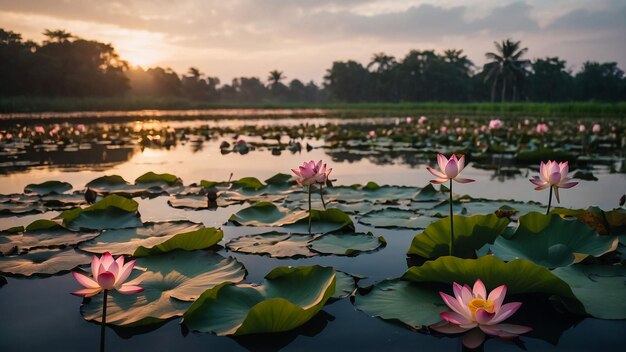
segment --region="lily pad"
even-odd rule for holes
[[[488,243],[492,243],[507,228],[509,221],[506,219],[499,218],[494,214],[488,215],[475,215],[470,217],[458,216],[454,216],[454,255],[464,258],[476,258],[476,251]],[[450,218],[444,218],[432,223],[421,233],[417,234],[414,238],[406,255],[415,255],[429,259],[434,259],[439,257],[448,255],[450,246]]]
[[[138,177],[135,181],[136,184],[149,184],[154,185],[163,183],[171,186],[175,184],[182,184],[181,179],[174,175],[168,173],[158,174],[152,172],[148,172]]]
[[[109,252],[114,255],[144,256],[172,251],[177,249],[192,250],[208,248],[218,243],[223,237],[223,232],[219,229],[205,227],[201,224],[184,221],[154,222],[146,222],[142,227],[123,229],[106,230],[95,240],[86,242],[79,246],[82,250],[93,253],[100,253]]]
[[[37,204],[21,203],[5,202],[7,203],[0,203],[0,215],[6,214],[11,215],[22,215],[32,213],[39,213],[44,212],[44,208]]]
[[[172,207],[177,208],[182,208],[198,210],[205,209],[213,209],[210,205],[206,195],[180,194],[175,195],[171,195],[168,200],[168,204]],[[218,197],[213,205],[215,207],[227,207],[236,204],[242,203],[238,201],[227,200],[221,197]]]
[[[313,316],[319,312],[326,302],[334,294],[336,283],[336,276],[334,268],[317,266],[292,267],[280,267],[273,270],[266,276],[263,285],[235,285],[231,283],[222,284],[204,292],[184,315],[183,322],[191,331],[212,332],[218,335],[243,335],[259,333],[271,333],[291,330],[309,321]]]
[[[574,265],[569,267],[557,268],[551,272],[564,281],[569,284],[574,294],[582,303],[587,313],[597,318],[604,319],[626,319],[626,281],[626,267],[619,265],[610,266],[604,265]]]
[[[0,257],[0,272],[16,275],[29,276],[36,274],[45,275],[52,275],[71,270],[81,265],[87,264],[91,261],[91,257],[87,255],[80,253],[73,249],[38,249],[18,256]]]
[[[489,247],[495,256],[508,261],[517,258],[522,258],[530,260],[536,264],[551,268],[567,266],[584,259],[587,255],[598,256],[616,249],[618,244],[618,237],[600,236],[592,229],[583,223],[573,220],[566,220],[555,214],[549,215],[533,212],[519,218],[519,225],[511,238],[500,237]]]
[[[507,263],[494,256],[484,256],[477,259],[463,259],[455,257],[445,256],[426,262],[421,266],[413,266],[403,275],[403,279],[416,282],[429,282],[449,284],[455,283],[472,285],[479,277],[490,291],[500,285],[507,285],[507,294],[517,294],[534,293],[559,296],[566,303],[566,307],[575,313],[584,314],[584,308],[575,296],[567,283],[555,275],[549,270],[524,259],[516,259]]]
[[[355,229],[354,224],[348,215],[340,210],[335,208],[329,208],[325,210],[317,210],[313,209],[311,214],[312,222],[311,233],[329,233],[338,231],[351,232]],[[308,215],[306,218],[302,218],[295,222],[284,226],[286,230],[296,233],[308,233]]]
[[[254,177],[245,177],[238,180],[235,180],[231,182],[233,188],[239,188],[253,190],[259,190],[266,186],[260,181]]]
[[[381,247],[386,245],[386,241],[382,236],[378,237],[374,236],[371,232],[366,234],[362,233],[354,234],[327,234],[323,236],[320,236],[312,240],[309,245],[309,248],[316,252],[324,254],[345,255],[356,255],[362,252],[368,252],[373,251]]]
[[[336,271],[336,286],[335,293],[330,297],[335,300],[336,300],[345,298],[351,296],[355,290],[357,286],[357,282],[362,278],[340,271]]]
[[[281,209],[269,202],[260,202],[254,204],[247,208],[241,210],[230,217],[228,221],[236,225],[249,226],[259,226],[278,227],[286,224],[293,223],[300,219],[307,218],[308,214],[303,211],[290,212],[285,209]]]
[[[59,224],[49,220],[36,220],[21,231],[12,235],[4,236],[0,236],[0,252],[5,254],[14,251],[18,253],[36,248],[73,246],[85,241],[90,240],[100,235],[98,231],[82,232],[70,231]]]
[[[381,318],[387,320],[392,320],[399,321],[414,329],[419,329],[423,327],[431,325],[441,321],[439,313],[447,310],[446,306],[443,302],[437,290],[430,288],[425,285],[413,282],[395,279],[396,280],[386,280],[378,283],[369,289],[359,289],[354,297],[353,303],[355,307],[369,315]]]
[[[24,193],[28,193],[40,195],[57,194],[61,194],[67,192],[73,188],[71,184],[66,182],[56,181],[48,181],[38,184],[31,184],[27,185],[24,189]]]
[[[419,202],[430,201],[438,201],[445,200],[447,196],[441,191],[437,191],[431,183],[426,186],[418,191],[413,200]]]
[[[144,288],[144,292],[134,295],[123,295],[111,290],[107,306],[107,323],[120,326],[136,326],[157,323],[183,314],[191,304],[197,298],[207,289],[226,282],[239,282],[246,276],[245,268],[232,257],[226,258],[212,252],[196,251],[190,252],[178,251],[165,254],[137,259],[135,268],[143,268],[147,271],[134,270],[127,282],[133,285],[138,285]],[[81,308],[81,313],[86,320],[101,321],[102,311],[102,295],[98,295],[84,302]]]
[[[265,254],[275,258],[302,257],[311,257],[317,255],[308,248],[309,242],[315,237],[308,235],[298,235],[286,233],[274,232],[263,233],[263,234],[244,236],[236,238],[225,244],[229,249],[238,252],[253,254]]]
[[[292,176],[288,174],[280,173],[279,173],[275,175],[266,180],[265,181],[266,184],[271,185],[277,185],[292,184],[294,181]]]
[[[402,228],[413,229],[426,228],[428,225],[437,220],[436,218],[417,213],[415,211],[411,210],[389,207],[378,211],[374,211],[366,214],[358,220],[360,223],[379,228]]]
[[[69,228],[78,229],[84,228],[101,230],[103,229],[124,228],[141,226],[138,210],[138,203],[130,199],[113,194],[107,196],[93,205],[86,208],[78,208],[65,211],[57,217],[63,220],[63,224]]]

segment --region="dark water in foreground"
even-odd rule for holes
[[[401,157],[389,157],[384,164],[380,158],[367,157],[347,159],[331,158],[325,148],[273,156],[268,150],[255,150],[246,155],[233,154],[221,155],[218,147],[220,139],[176,146],[169,149],[131,148],[125,156],[113,162],[98,162],[99,154],[86,155],[87,162],[58,162],[43,166],[27,167],[0,174],[0,193],[20,193],[25,185],[55,179],[69,182],[77,189],[82,189],[85,183],[99,176],[117,174],[130,181],[148,171],[173,173],[182,178],[185,184],[206,180],[226,180],[232,171],[236,177],[253,176],[263,180],[279,172],[288,173],[290,169],[309,159],[329,161],[338,184],[343,185],[373,181],[382,184],[424,186],[431,178],[424,164],[411,164]],[[293,332],[240,338],[218,337],[211,334],[189,333],[182,330],[177,318],[149,330],[107,329],[107,351],[237,351],[241,350],[330,351],[462,351],[459,338],[435,337],[412,331],[402,326],[371,317],[353,307],[348,298],[326,306],[311,322]],[[43,278],[7,278],[8,283],[0,288],[0,351],[91,351],[98,349],[99,325],[84,321],[79,310],[81,299],[70,295],[78,286],[70,274]],[[379,251],[354,257],[323,256],[304,259],[282,259],[220,251],[223,256],[233,256],[244,264],[249,274],[243,282],[261,282],[264,275],[276,266],[317,264],[331,266],[343,271],[367,276],[358,284],[366,286],[387,278],[399,276],[407,270],[405,255],[416,230],[373,229],[357,223],[357,231],[371,231],[386,238],[388,245]],[[604,351],[617,350],[626,344],[626,321],[587,319],[571,321],[561,335],[554,332],[550,343],[532,336],[522,336],[523,347],[490,338],[484,346],[485,351]],[[518,176],[498,177],[491,171],[476,169],[470,166],[464,172],[464,177],[475,178],[477,182],[458,186],[454,191],[487,198],[546,202],[547,193],[534,191],[527,178],[537,173],[524,168]],[[606,168],[598,167],[594,172],[599,181],[583,181],[576,187],[562,192],[562,206],[582,208],[596,204],[607,210],[616,206],[616,200],[626,188],[626,175],[610,174]],[[221,226],[231,214],[241,209],[240,205],[219,209],[215,212],[172,209],[166,204],[167,196],[151,199],[138,199],[143,222],[184,218],[211,226]],[[27,224],[38,218],[52,218],[56,212],[0,219],[0,228]],[[223,243],[239,235],[265,232],[262,228],[226,227]],[[324,144],[319,140],[309,140],[310,145],[317,146]],[[230,121],[233,125],[259,122]]]

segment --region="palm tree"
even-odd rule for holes
[[[54,42],[59,43],[63,43],[69,41],[69,39],[74,38],[74,37],[71,33],[67,32],[64,30],[57,30],[51,31],[53,30],[46,29],[43,34],[47,37],[49,38],[43,42],[46,43],[50,43]]]
[[[515,100],[517,89],[517,83],[526,76],[526,67],[531,64],[529,60],[522,60],[521,57],[528,51],[528,47],[520,49],[520,41],[515,42],[510,39],[507,39],[501,43],[495,42],[494,43],[498,53],[489,52],[485,54],[486,58],[493,60],[485,65],[485,70],[488,71],[484,81],[493,80],[491,95],[491,101],[495,101],[495,92],[498,82],[501,82],[501,101],[504,102],[506,98],[507,83],[511,85],[513,90],[513,100]]]
[[[268,80],[270,86],[275,87],[279,85],[281,80],[286,79],[286,78],[283,74],[283,72],[277,70],[273,70],[269,72]]]
[[[369,69],[375,65],[376,65],[376,72],[381,73],[387,71],[393,67],[396,63],[395,57],[386,54],[382,52],[374,53],[370,62],[367,66],[367,69]]]

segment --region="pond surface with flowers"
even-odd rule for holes
[[[135,113],[124,122],[86,116],[40,119],[30,116],[0,120],[0,351],[95,350],[99,343],[102,294],[84,299],[68,294],[82,288],[70,271],[91,275],[90,259],[105,252],[138,260],[127,282],[144,287],[144,292],[129,295],[109,294],[106,342],[107,350],[419,350],[461,350],[477,328],[441,328],[441,312],[450,317],[458,307],[439,296],[440,291],[454,298],[453,282],[473,286],[479,277],[487,288],[476,287],[464,319],[498,320],[496,310],[512,309],[509,303],[522,302],[519,308],[505,323],[532,328],[531,332],[517,327],[520,337],[495,338],[497,328],[486,328],[485,351],[613,350],[626,343],[626,271],[622,265],[626,232],[626,211],[620,198],[626,193],[625,126],[623,119],[511,118],[506,119],[462,117],[340,118],[309,112],[279,113],[247,111],[227,119],[158,115],[152,120]],[[552,199],[551,215],[545,215],[550,190],[535,191],[529,179],[540,175],[540,161],[568,161],[574,187],[559,189],[559,203]],[[319,183],[312,184],[312,230],[308,231],[308,193],[291,170],[310,160],[322,160],[332,171],[320,194]],[[431,185],[438,154],[466,156],[461,176],[476,182],[453,184],[452,208],[446,183]],[[450,208],[454,213],[454,257],[450,257]],[[86,204],[85,188],[97,194],[94,205]],[[508,287],[500,302],[500,284]]]

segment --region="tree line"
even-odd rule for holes
[[[568,69],[566,61],[556,57],[539,58],[532,60],[526,58],[528,51],[520,42],[509,39],[494,43],[494,51],[486,53],[487,63],[478,68],[462,51],[453,49],[438,53],[432,50],[412,50],[400,59],[385,53],[374,53],[369,62],[363,64],[353,60],[334,62],[326,72],[322,86],[296,79],[288,81],[283,72],[276,70],[270,71],[265,82],[257,77],[239,77],[224,85],[217,77],[206,75],[193,66],[182,76],[170,68],[155,67],[147,69],[132,67],[116,53],[115,49],[109,44],[79,38],[63,30],[45,30],[45,38],[41,44],[25,39],[17,33],[0,28],[0,97],[121,97],[180,98],[211,102],[253,103],[258,102],[469,102],[511,102],[626,101],[626,78],[615,62],[602,63],[587,61],[576,74]]]

